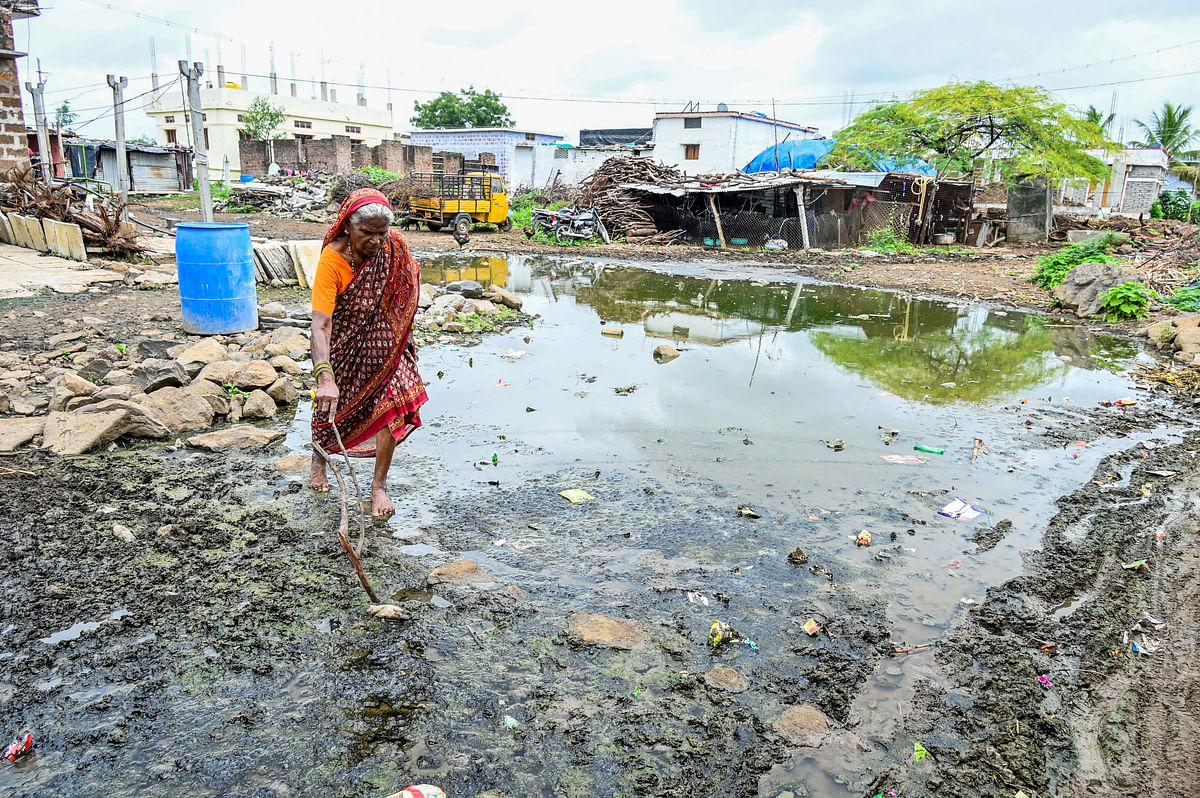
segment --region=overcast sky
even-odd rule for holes
[[[87,135],[113,137],[108,73],[130,76],[127,98],[150,90],[150,41],[153,37],[164,82],[174,79],[190,29],[192,60],[215,64],[219,55],[231,77],[241,73],[243,47],[249,74],[269,73],[271,41],[284,92],[294,52],[297,78],[320,80],[322,52],[328,81],[337,82],[339,99],[352,102],[361,64],[365,70],[368,104],[384,105],[390,84],[397,128],[407,130],[413,102],[473,84],[503,94],[518,127],[559,133],[574,141],[581,127],[649,127],[655,110],[680,110],[686,101],[770,113],[773,98],[779,118],[815,126],[828,135],[844,124],[846,94],[854,92],[856,112],[875,101],[960,79],[1042,85],[1081,109],[1091,103],[1107,111],[1116,90],[1118,121],[1134,139],[1132,118],[1145,119],[1165,101],[1200,106],[1200,74],[1159,77],[1200,71],[1200,1],[1160,0],[1154,3],[1009,0],[1003,3],[932,0],[820,3],[755,0],[606,0],[602,2],[384,2],[265,0],[199,3],[176,0],[43,0],[43,16],[15,22],[16,48],[31,54],[19,63],[22,81],[34,81],[37,58],[46,72],[48,110],[68,99],[83,121],[102,117],[80,129]],[[153,132],[137,101],[126,112],[128,136]],[[250,77],[250,89],[265,89],[266,79]]]

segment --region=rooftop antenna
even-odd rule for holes
[[[151,70],[152,89],[156,91],[159,87],[159,81],[157,71],[157,60],[155,39],[152,35],[149,40],[149,47]]]
[[[357,104],[360,106],[366,106],[365,87],[365,62],[360,61],[360,64],[358,72],[358,91]]]
[[[243,41],[241,44],[241,73],[242,81],[241,88],[244,90],[248,90],[248,83],[246,50],[246,46]]]
[[[1118,92],[1114,89],[1112,93],[1109,114],[1111,119],[1106,128],[1111,128],[1111,120],[1115,120],[1118,100]],[[1110,130],[1106,131],[1111,133]]]
[[[190,32],[185,32],[184,36],[185,50],[185,55],[188,62],[192,63],[192,53],[191,36]]]

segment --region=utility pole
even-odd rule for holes
[[[121,205],[121,217],[126,220],[128,215],[127,207],[130,184],[129,169],[125,137],[123,89],[128,85],[128,78],[124,76],[118,78],[110,73],[107,77],[108,84],[113,90],[114,116],[117,166],[117,184]]]
[[[39,81],[36,86],[27,81],[25,85],[26,90],[30,92],[34,103],[36,131],[40,155],[43,182],[49,186],[53,181],[53,157],[50,151],[49,140],[47,130],[47,121],[44,104],[44,89],[46,84],[40,66],[40,59],[38,65],[38,77]]]
[[[181,60],[178,64],[181,75],[187,79],[187,91],[193,137],[194,157],[203,218],[206,223],[213,223],[213,210],[209,174],[207,148],[204,135],[204,124],[200,96],[200,78],[203,73],[203,63],[195,62],[190,65],[186,60]]]

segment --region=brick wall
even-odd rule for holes
[[[497,162],[495,153],[490,152],[480,152],[475,160],[484,165],[496,166]]]
[[[304,142],[302,150],[307,162],[306,168],[319,170],[337,174],[348,171],[352,168],[352,158],[350,137],[341,135],[335,135],[328,139],[315,139]]]
[[[30,164],[25,123],[21,106],[20,83],[16,59],[5,57],[0,59],[0,172],[13,168],[28,168]],[[0,49],[11,51],[14,45],[11,15],[7,12],[0,10]]]
[[[416,172],[431,172],[433,168],[433,147],[406,145],[398,141],[387,140],[374,147],[350,144],[349,136],[334,136],[329,139],[318,139],[302,142],[297,139],[282,139],[274,142],[274,160],[282,170],[302,170],[315,169],[335,174],[367,166],[376,166],[406,175]],[[243,174],[266,175],[270,160],[267,156],[267,143],[260,141],[240,141],[239,156]],[[440,153],[455,173],[461,171],[464,158],[460,153]]]
[[[442,174],[461,174],[464,168],[465,158],[463,154],[457,152],[439,151],[435,154],[442,156]]]
[[[365,144],[351,144],[351,166],[355,169],[374,165],[373,150],[375,149]]]
[[[1131,168],[1126,180],[1124,201],[1121,210],[1126,213],[1139,213],[1148,212],[1153,202],[1157,199],[1163,188],[1166,177],[1166,171],[1160,167],[1135,165]]]

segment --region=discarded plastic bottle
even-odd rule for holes
[[[925,453],[940,455],[944,455],[946,449],[942,448],[923,445],[914,445],[913,450]]]
[[[492,463],[494,466],[498,464],[498,455],[497,453],[493,453],[492,458]]]

